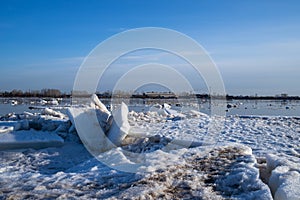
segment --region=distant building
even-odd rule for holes
[[[166,98],[168,99],[173,98],[177,98],[177,97],[174,93],[170,92],[147,92],[143,94],[146,96],[144,97],[149,98]]]

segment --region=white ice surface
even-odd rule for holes
[[[112,143],[113,142],[116,146],[119,146],[124,138],[128,135],[130,128],[130,126],[128,120],[128,108],[126,104],[122,102],[122,103],[119,108],[114,111],[113,114],[113,121],[108,133],[108,137]]]
[[[267,158],[267,165],[268,169],[271,174],[270,178],[269,179],[269,185],[273,194],[275,199],[278,200],[295,200],[299,199],[300,195],[300,158],[290,157],[281,157],[274,155],[268,155]]]
[[[93,108],[89,107],[81,107],[77,108],[69,108],[68,111],[68,115],[75,126],[76,129],[79,134],[79,136],[83,143],[89,150],[92,154],[97,155],[102,152],[104,152],[114,147],[114,146],[105,134],[104,130],[103,129],[106,125],[109,116],[105,114],[105,115],[100,114],[102,115],[97,115],[97,111]]]
[[[34,150],[12,151],[0,152],[0,173],[1,189],[3,197],[8,198],[23,198],[25,197],[35,199],[53,198],[64,199],[68,198],[95,199],[118,199],[127,198],[131,199],[146,198],[152,199],[163,198],[185,198],[224,199],[230,197],[233,199],[270,199],[270,191],[261,181],[258,177],[258,171],[254,166],[255,160],[251,153],[251,149],[240,146],[236,147],[232,146],[220,147],[214,149],[204,157],[200,148],[185,150],[183,149],[170,152],[157,151],[147,154],[147,164],[144,169],[135,174],[118,171],[108,167],[89,155],[86,151],[83,146],[75,143],[66,143],[62,148],[51,148],[39,150]],[[115,161],[118,164],[122,163],[126,164],[126,157],[121,160]],[[115,153],[117,151],[109,150],[107,156]],[[241,187],[236,187],[236,185],[241,185]]]
[[[252,148],[255,155],[260,156],[264,156],[270,153],[282,153],[288,155],[300,157],[300,123],[300,119],[292,117],[244,117],[232,116],[224,118],[223,129],[219,132],[213,133],[213,128],[211,134],[207,134],[209,127],[213,125],[214,120],[218,121],[223,119],[216,117],[210,117],[204,114],[202,115],[195,115],[184,113],[187,117],[185,119],[174,121],[166,119],[164,116],[158,115],[153,112],[145,113],[139,113],[129,112],[129,121],[133,131],[137,131],[146,133],[150,135],[154,135],[158,134],[164,136],[176,139],[181,139],[199,141],[204,141],[209,140],[211,136],[218,143],[229,142],[240,143],[248,146]]]
[[[93,103],[95,104],[100,111],[106,113],[107,115],[111,115],[110,111],[108,111],[108,110],[104,104],[100,101],[96,94],[93,94],[91,98]]]
[[[55,116],[53,117],[63,118],[61,119],[65,118],[65,115],[60,112],[54,110],[49,108],[45,108],[42,113],[46,115]]]
[[[67,113],[71,121],[75,126],[77,130],[82,141],[92,154],[97,155],[110,149],[120,145],[122,141],[128,134],[130,127],[128,120],[128,108],[126,104],[122,103],[118,109],[113,112],[113,119],[110,113],[96,95],[92,95],[92,105],[96,105],[96,107],[73,107],[68,109]]]
[[[0,133],[5,133],[10,132],[14,130],[14,126],[9,126],[1,125],[0,128]]]
[[[32,130],[27,130],[29,131],[22,130],[24,131],[16,131],[3,134],[0,134],[0,150],[16,149],[25,148],[32,148],[37,149],[49,147],[59,147],[63,145],[64,141],[63,139],[56,134],[55,133]]]
[[[30,129],[28,120],[20,120],[18,121],[0,121],[0,133],[5,133],[13,131],[24,130],[28,130]]]
[[[271,154],[280,155],[267,160],[271,173],[270,182],[274,183],[275,199],[287,199],[295,197],[299,193],[297,179],[299,171],[299,167],[297,159],[299,157],[300,119],[291,117],[244,117],[230,116],[225,119],[224,127],[221,133],[213,134],[217,142],[216,146],[219,152],[209,151],[204,147],[189,149],[182,154],[183,149],[175,150],[171,152],[164,152],[160,150],[152,152],[153,148],[140,148],[149,150],[146,169],[136,174],[126,173],[107,167],[94,158],[92,158],[82,145],[72,142],[67,144],[60,148],[50,148],[39,150],[5,151],[0,152],[0,198],[9,198],[22,199],[26,197],[35,199],[50,198],[64,199],[68,198],[97,199],[110,199],[142,197],[156,199],[162,195],[166,198],[175,198],[181,195],[190,195],[207,199],[271,199],[269,190],[266,185],[262,183],[258,176],[259,175],[254,156],[264,157]],[[154,111],[144,113],[130,112],[128,117],[131,128],[130,134],[137,136],[141,133],[150,136],[157,135],[179,140],[192,140],[204,143],[208,138],[207,131],[213,118],[199,112],[182,113],[187,117],[177,120],[173,120],[166,115],[162,115]],[[103,154],[113,165],[126,164],[137,161],[137,157],[131,157],[130,153],[123,153],[119,149],[111,149]],[[251,147],[253,155],[248,147],[226,148],[223,145],[229,142],[234,143],[240,143]],[[91,124],[89,112],[85,115],[81,115],[80,120],[85,124]],[[120,160],[109,160],[109,155],[121,154]],[[79,117],[82,110],[75,113],[75,117]],[[97,114],[94,122],[98,123]],[[89,133],[89,126],[84,130]],[[159,146],[154,139],[153,144]],[[150,141],[142,143],[148,145]],[[134,151],[139,148],[130,148]]]

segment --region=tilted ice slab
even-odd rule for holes
[[[113,113],[109,112],[105,106],[98,98],[94,93],[91,99],[91,105],[82,107],[73,107],[68,109],[67,113],[70,119],[75,126],[80,138],[89,151],[94,155],[104,152],[118,146],[120,146],[125,137],[127,136],[130,128],[128,121],[128,108],[126,104],[122,103]]]
[[[128,108],[126,104],[122,102],[122,103],[118,109],[114,112],[113,113],[113,121],[108,133],[108,137],[115,145],[119,146],[128,134],[130,129],[130,126],[128,120]]]
[[[49,147],[59,147],[63,145],[64,144],[64,140],[59,136],[56,133],[39,131],[33,130],[32,129],[27,131],[25,130],[19,131],[15,131],[3,134],[0,134],[0,150],[17,149],[32,148],[37,149]]]
[[[109,141],[105,133],[105,131],[107,124],[107,120],[109,119],[109,115],[104,115],[100,112],[97,112],[94,108],[90,107],[77,107],[79,108],[73,107],[68,109],[68,115],[73,125],[74,125],[81,140],[86,147],[92,154],[96,155],[107,150],[112,148],[113,144]]]

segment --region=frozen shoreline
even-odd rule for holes
[[[30,130],[14,130],[19,119],[12,115],[8,120],[16,122],[7,123],[7,121],[0,122],[0,126],[12,127],[0,134],[4,138],[0,143],[5,141],[5,137],[12,138],[4,135],[25,134],[31,134],[33,141],[38,141],[37,137],[47,138],[44,134],[57,136],[59,141],[64,141],[64,146],[57,148],[49,148],[37,150],[30,149],[1,151],[0,178],[0,197],[8,197],[23,198],[27,196],[35,198],[55,197],[60,198],[82,197],[91,198],[102,198],[135,197],[137,190],[146,195],[151,193],[153,198],[159,195],[181,195],[185,193],[170,193],[162,191],[154,194],[150,192],[153,185],[161,183],[154,177],[158,177],[156,170],[148,175],[127,173],[114,170],[102,164],[91,156],[80,143],[68,119],[48,111],[44,114],[33,116],[27,113],[17,116],[30,121],[37,118],[36,123],[31,123]],[[222,149],[231,144],[238,143],[249,147],[241,147],[241,149],[251,147],[253,153],[252,158],[247,164],[240,168],[247,175],[247,167],[252,166],[250,170],[256,170],[254,178],[250,184],[257,184],[261,185],[260,193],[270,197],[270,193],[258,177],[259,173],[258,168],[266,170],[269,177],[265,177],[269,183],[275,199],[286,199],[298,195],[298,187],[290,189],[289,184],[298,184],[297,179],[293,183],[289,177],[297,177],[299,173],[299,165],[293,164],[299,162],[300,154],[299,140],[300,136],[300,119],[293,117],[245,117],[231,116],[225,118],[223,131],[218,134],[216,147]],[[174,112],[165,113],[158,110],[150,112],[129,112],[128,117],[131,130],[130,134],[135,135],[142,133],[148,137],[157,135],[162,138],[166,137],[171,139],[201,141],[207,140],[205,136],[212,118],[207,115],[195,112],[185,113],[177,116]],[[227,191],[226,195],[221,192],[201,183],[198,190],[184,189],[179,185],[175,186],[182,191],[191,191],[190,195],[208,197],[207,195],[215,195],[216,199],[221,199],[228,195],[237,199],[247,198],[252,200],[251,193],[247,194],[244,189],[237,193],[231,193]],[[153,144],[147,140],[139,144],[143,151],[149,151],[149,156],[153,155],[149,162],[149,166],[161,166],[157,163],[166,162],[165,153],[157,156],[161,150],[155,151],[151,148],[159,148],[163,143],[153,140]],[[171,182],[178,182],[174,173],[167,170],[165,176],[173,178]],[[179,163],[169,162],[170,166],[177,168],[187,161],[183,161]],[[196,153],[204,150],[200,148],[192,148],[187,151]],[[189,175],[196,179],[199,174],[191,171]],[[169,191],[172,186],[169,181],[164,187]],[[221,178],[220,182],[226,188],[230,182],[226,183]],[[265,160],[261,163],[256,163],[255,157],[260,160]],[[39,131],[33,131],[32,127],[40,127]],[[145,179],[150,183],[140,185]],[[13,179],[18,179],[16,183],[10,184]],[[225,162],[232,162],[237,159],[229,160]],[[204,156],[210,155],[208,151]],[[190,165],[185,171],[190,169]]]

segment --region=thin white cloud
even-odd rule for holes
[[[62,58],[58,58],[54,60],[55,63],[66,64],[80,63],[86,58],[82,56],[77,56],[79,57],[70,57]]]
[[[25,65],[25,67],[33,68],[40,67],[64,67],[72,65],[73,66],[80,66],[80,65],[83,61],[85,57],[77,56],[79,57],[71,57],[61,58],[57,58],[46,60],[45,60],[42,62],[39,61],[37,62],[30,63]]]
[[[162,51],[157,52],[153,53],[151,53],[147,52],[147,49],[144,53],[142,49],[141,51],[134,52],[127,55],[122,56],[121,59],[131,61],[138,60],[142,61],[141,60],[145,62],[150,61],[156,61],[166,56],[170,56],[170,53]]]

